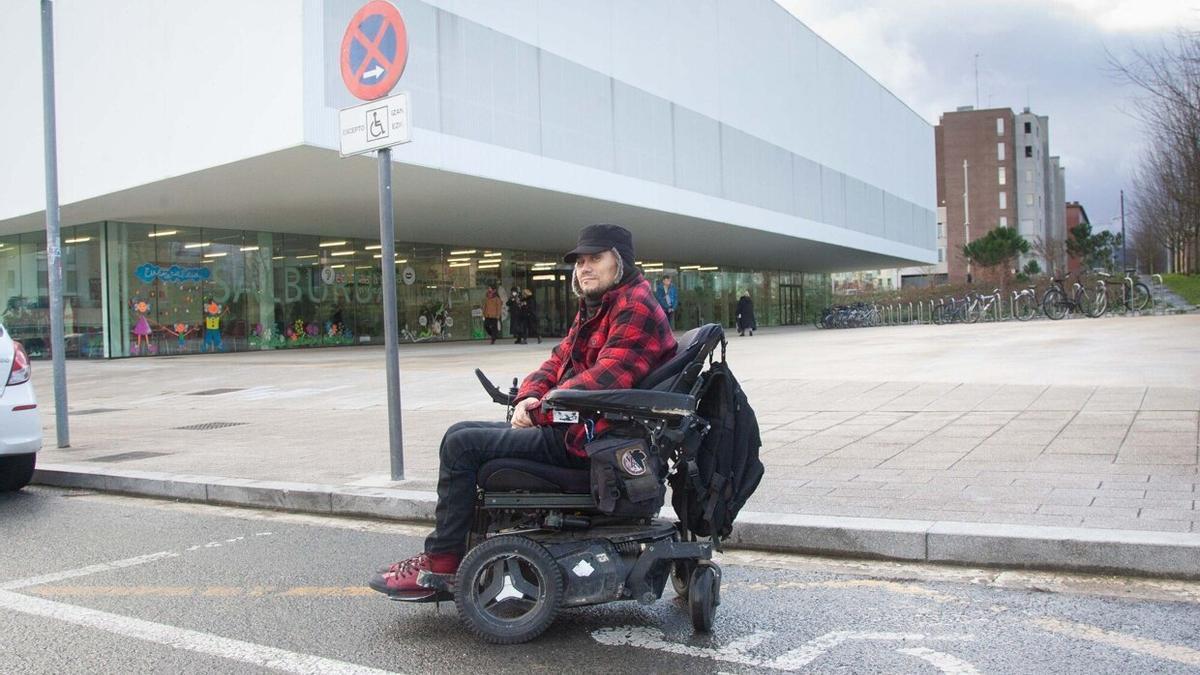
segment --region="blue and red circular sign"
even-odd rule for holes
[[[342,78],[350,92],[358,98],[370,101],[386,96],[396,84],[403,72],[407,61],[408,43],[406,28],[399,12],[391,3],[384,0],[372,0],[356,12],[348,26],[341,44],[340,67]]]

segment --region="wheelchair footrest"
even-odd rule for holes
[[[415,591],[406,593],[390,594],[387,598],[396,601],[415,603],[450,602],[454,602],[454,594],[448,591],[442,591],[431,589],[420,591]]]

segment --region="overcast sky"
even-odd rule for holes
[[[1200,29],[1200,0],[777,0],[780,4],[867,71],[933,125],[940,113],[976,103],[975,54],[979,55],[979,107],[1008,107],[1019,113],[1026,106],[1050,119],[1050,153],[1061,157],[1066,170],[1066,200],[1082,202],[1093,224],[1106,227],[1119,212],[1119,189],[1130,190],[1129,177],[1143,147],[1140,124],[1132,115],[1131,99],[1137,92],[1120,84],[1108,70],[1106,51],[1125,58],[1133,48],[1153,48],[1172,37],[1176,28]]]

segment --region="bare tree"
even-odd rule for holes
[[[1031,243],[1031,248],[1038,257],[1046,261],[1047,266],[1046,273],[1055,277],[1059,277],[1066,273],[1065,264],[1067,257],[1066,242],[1053,239],[1048,239],[1038,236]]]
[[[1148,143],[1141,165],[1135,177],[1134,213],[1143,236],[1169,249],[1173,271],[1200,274],[1200,126],[1200,33],[1182,30],[1176,33],[1174,42],[1155,51],[1135,51],[1127,63],[1110,56],[1110,64],[1118,77],[1136,86],[1144,94],[1135,103],[1137,114],[1145,126]]]

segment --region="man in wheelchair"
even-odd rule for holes
[[[423,552],[378,571],[369,586],[396,599],[411,598],[432,588],[450,588],[466,551],[477,499],[480,469],[493,460],[522,460],[578,472],[590,466],[584,445],[608,431],[609,420],[568,423],[571,417],[560,417],[556,425],[553,412],[542,410],[542,401],[551,391],[630,389],[675,353],[677,345],[665,315],[651,287],[636,268],[632,234],[616,224],[587,225],[580,233],[577,247],[566,254],[564,260],[575,265],[572,287],[581,300],[578,314],[567,336],[554,348],[549,358],[521,384],[514,398],[511,422],[460,422],[449,427],[441,442],[435,529],[426,539]],[[634,455],[624,459],[635,467],[647,457]]]

